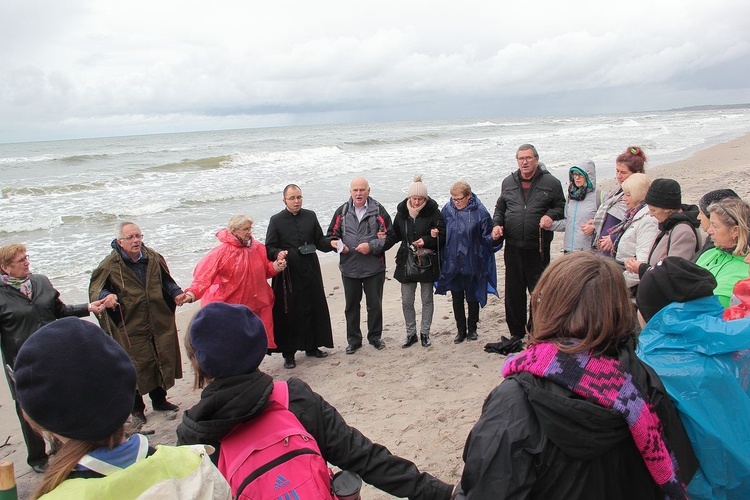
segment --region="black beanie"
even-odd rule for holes
[[[665,258],[647,271],[640,280],[636,300],[638,309],[645,320],[649,320],[664,307],[673,302],[685,302],[704,297],[711,296],[717,284],[713,275],[707,270],[681,257],[670,256]]]
[[[106,439],[124,424],[132,410],[136,387],[136,371],[129,357],[122,347],[100,328],[91,322],[69,316],[49,323],[30,336],[20,349],[14,364],[17,398],[22,409],[35,422],[46,430],[68,438],[91,441]]]
[[[681,208],[681,187],[677,181],[671,179],[657,178],[650,185],[644,200],[647,205],[665,209],[677,209]]]
[[[222,378],[251,373],[257,369],[267,352],[268,340],[263,322],[246,306],[229,304],[221,302],[212,302],[203,307],[195,316],[189,328],[189,337],[198,365],[205,374],[213,378]]]
[[[719,189],[717,190],[711,191],[703,195],[699,202],[699,207],[701,211],[704,215],[708,215],[708,207],[713,203],[721,201],[728,198],[740,198],[734,190],[730,189]]]

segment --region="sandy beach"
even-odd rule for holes
[[[454,346],[455,327],[449,297],[436,296],[432,331],[433,345],[427,349],[416,344],[408,349],[400,348],[405,336],[398,281],[392,279],[394,252],[388,255],[388,270],[384,296],[384,340],[388,347],[380,352],[367,345],[352,356],[344,353],[346,345],[343,290],[336,260],[323,259],[324,278],[332,320],[335,346],[325,359],[308,358],[298,352],[296,370],[284,370],[281,356],[266,357],[260,368],[278,379],[301,378],[339,410],[348,423],[397,454],[414,461],[420,468],[449,483],[458,482],[463,465],[461,456],[465,439],[479,416],[484,398],[501,380],[500,371],[505,357],[484,352],[483,346],[507,334],[502,297],[490,297],[487,305],[480,313],[479,340]],[[750,199],[750,181],[745,177],[750,165],[750,133],[729,142],[698,151],[688,158],[661,166],[646,166],[650,178],[665,177],[676,179],[683,186],[683,203],[696,203],[705,192],[720,188],[732,188],[745,199]],[[40,477],[25,464],[26,452],[7,386],[4,382],[0,386],[0,461],[11,460],[14,464],[19,497],[28,498]],[[151,411],[147,410],[148,423],[143,429],[155,432],[149,437],[151,444],[175,444],[174,430],[180,418],[169,420],[165,414]],[[192,371],[183,354],[183,368],[186,374],[169,392],[169,399],[184,410],[193,405],[200,397],[192,388]],[[180,335],[184,334],[197,305],[182,307],[177,316]],[[369,500],[393,498],[367,485],[362,496]],[[498,253],[498,282],[502,290],[503,274],[502,255]],[[560,255],[560,234],[553,244],[553,258]],[[491,213],[494,206],[493,199],[486,202]],[[604,180],[606,185],[612,185],[612,180]]]

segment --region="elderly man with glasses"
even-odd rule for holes
[[[175,321],[175,308],[187,301],[187,297],[171,276],[165,260],[160,254],[144,245],[141,229],[133,222],[122,222],[116,225],[116,237],[111,243],[112,251],[92,273],[89,289],[91,301],[103,299],[108,314],[99,318],[101,327],[117,340],[133,361],[137,371],[138,381],[132,415],[137,424],[146,424],[145,407],[142,394],[149,393],[154,411],[176,412],[179,408],[166,399],[167,391],[182,374],[181,358]]]
[[[550,248],[554,233],[550,230],[553,221],[564,218],[565,200],[561,182],[546,170],[534,146],[530,144],[523,144],[517,149],[516,158],[518,168],[503,180],[493,219],[494,223],[493,238],[504,238],[505,290],[505,304],[506,320],[511,337],[501,339],[499,352],[503,354],[521,351],[521,342],[532,322],[530,313],[527,321],[527,292],[531,293],[544,270],[550,262]]]

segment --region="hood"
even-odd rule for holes
[[[587,188],[593,190],[596,186],[596,173],[595,164],[592,160],[588,159],[581,159],[573,164],[569,172],[569,182],[574,185],[573,177],[571,172],[573,168],[575,168],[582,172],[586,177],[588,182]]]
[[[668,305],[653,316],[645,326],[639,336],[638,352],[652,352],[659,349],[672,349],[691,352],[711,356],[722,354],[729,354],[750,349],[750,318],[746,318],[729,321],[723,321],[724,308],[716,296],[709,296],[683,303],[676,302]]]
[[[521,385],[544,432],[552,442],[568,455],[576,459],[589,460],[602,454],[622,441],[633,439],[627,423],[621,414],[585,400],[565,388],[547,379],[539,378],[525,372],[511,376]],[[632,375],[638,387],[649,387],[648,375],[631,349],[623,347],[619,352],[618,360]]]
[[[428,198],[425,203],[424,208],[419,212],[418,217],[430,217],[439,210],[438,204],[432,198]],[[403,217],[408,217],[409,215],[407,205],[408,197],[401,202],[397,206],[397,213]]]
[[[244,247],[240,240],[227,229],[223,228],[216,233],[216,236],[219,241],[223,243],[229,244],[233,246],[240,247]],[[252,243],[253,239],[251,236],[250,242]]]
[[[237,425],[251,419],[263,410],[273,389],[273,378],[259,370],[249,374],[218,379],[208,385],[201,394],[201,399],[195,406],[184,412],[178,431],[179,437],[187,442],[214,442],[219,440],[227,434]]]
[[[682,204],[681,207],[682,212],[677,212],[672,214],[663,222],[659,224],[660,230],[667,231],[671,229],[675,226],[680,223],[686,222],[696,229],[700,227],[700,223],[698,219],[699,209],[697,205]]]

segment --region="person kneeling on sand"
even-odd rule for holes
[[[141,498],[188,499],[231,499],[229,485],[208,458],[210,450],[203,446],[177,447],[168,446],[150,447],[147,438],[139,433],[125,438],[124,425],[131,411],[136,388],[136,371],[128,355],[120,345],[93,323],[75,318],[63,318],[42,327],[27,340],[18,353],[14,366],[15,388],[19,403],[27,419],[34,429],[57,439],[63,444],[53,457],[33,498],[118,499]]]
[[[247,307],[216,302],[203,307],[195,316],[185,337],[186,351],[195,371],[195,388],[203,388],[200,402],[183,414],[182,422],[177,429],[178,444],[206,443],[219,450],[212,458],[222,467],[222,441],[237,427],[261,417],[269,403],[271,395],[276,403],[279,383],[274,384],[273,378],[258,369],[267,349],[267,339],[262,322]],[[364,481],[394,496],[418,499],[449,499],[453,487],[421,471],[411,462],[394,455],[384,446],[373,442],[356,429],[348,425],[338,411],[301,380],[292,377],[286,384],[288,409],[316,442],[323,459],[336,467],[359,474]]]

